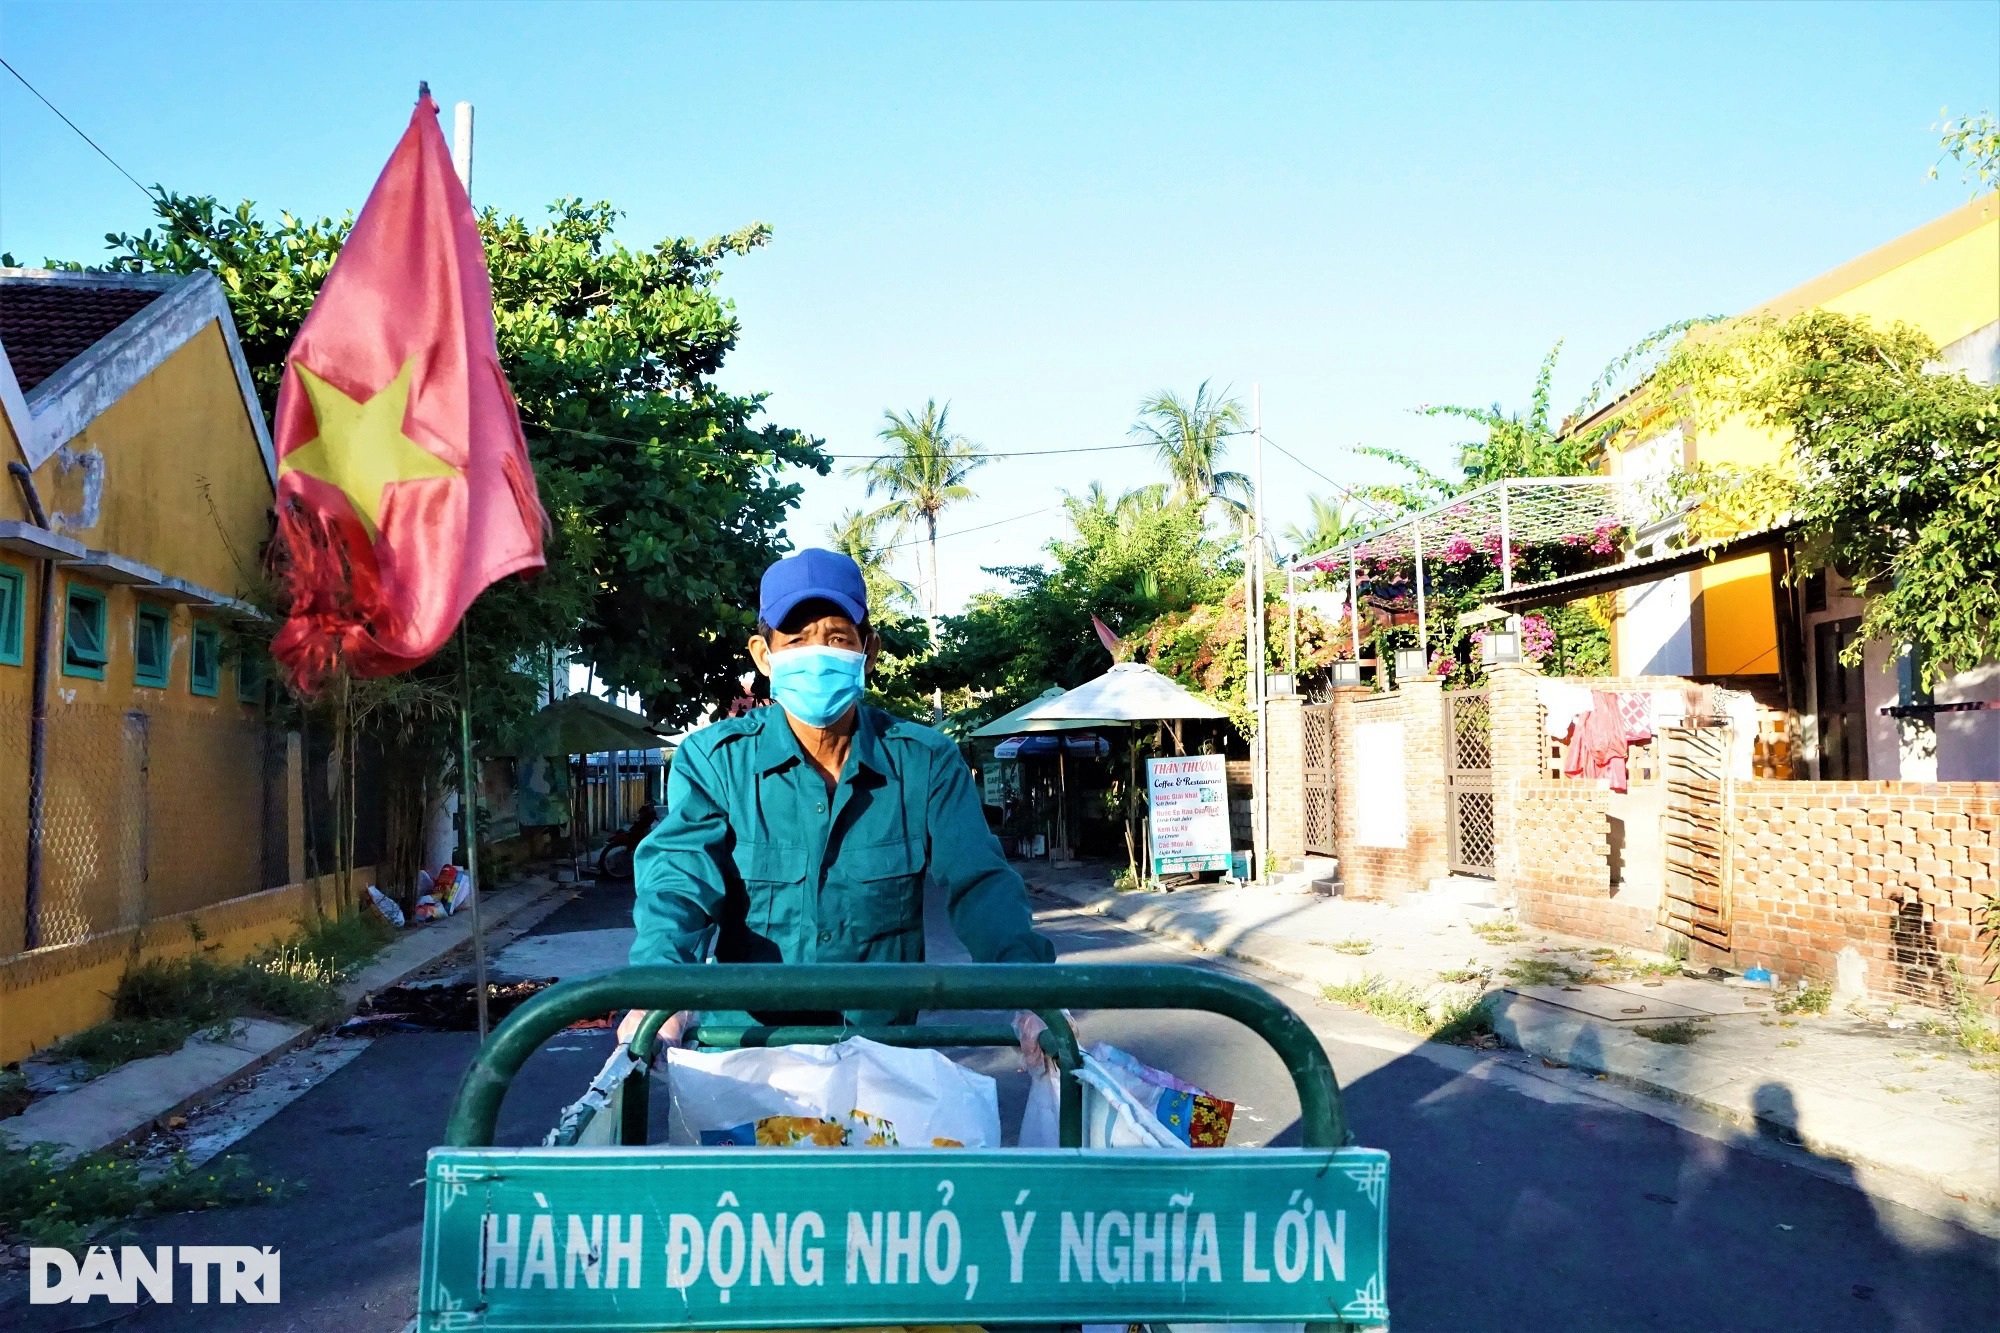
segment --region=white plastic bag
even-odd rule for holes
[[[996,1087],[992,1078],[956,1065],[937,1051],[891,1047],[856,1037],[832,1046],[798,1046],[718,1052],[668,1050],[669,1143],[714,1145],[999,1147],[1001,1142]]]
[[[1233,1105],[1163,1071],[1152,1068],[1116,1047],[1099,1042],[1086,1050],[1076,1076],[1082,1086],[1083,1146],[1096,1148],[1217,1146],[1226,1135]],[[1052,1069],[1031,1084],[1018,1143],[1024,1147],[1055,1147],[1058,1142],[1058,1089]]]
[[[371,885],[367,889],[367,894],[372,904],[379,914],[394,927],[401,928],[406,924],[404,913],[395,901],[381,892],[377,886]]]

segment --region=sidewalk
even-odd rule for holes
[[[1428,894],[1395,905],[1235,887],[1160,893],[1111,891],[1109,868],[1021,866],[1029,885],[1089,912],[1109,916],[1206,952],[1227,955],[1294,978],[1314,993],[1369,984],[1400,999],[1421,998],[1432,1010],[1465,1008],[1486,994],[1495,1035],[1510,1046],[1796,1143],[1821,1156],[1895,1173],[1982,1208],[2000,1207],[2000,1058],[1975,1059],[1947,1040],[1845,1014],[1783,1016],[1769,1007],[1771,993],[1644,973],[1662,961],[1506,922],[1499,914]],[[1600,1019],[1561,1005],[1598,1007],[1622,1017]],[[1640,1007],[1665,1016],[1659,1023],[1621,1015]],[[1676,1022],[1692,1008],[1727,1015]]]
[[[36,1143],[56,1145],[65,1156],[95,1151],[129,1141],[310,1040],[317,1030],[295,1023],[250,1018],[230,1025],[226,1031],[195,1036],[176,1052],[129,1062],[76,1087],[38,1099],[17,1116],[0,1121],[0,1140],[20,1146]],[[402,933],[341,987],[343,1016],[351,1014],[366,994],[402,982],[468,945],[472,932],[469,912]],[[532,875],[495,892],[482,905],[483,928],[494,950],[556,908],[576,886]],[[510,925],[513,932],[503,937],[496,934]]]

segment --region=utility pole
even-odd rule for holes
[[[1253,383],[1253,537],[1250,552],[1254,575],[1251,600],[1246,609],[1251,628],[1252,651],[1250,673],[1256,731],[1253,761],[1253,882],[1267,881],[1268,825],[1268,702],[1266,694],[1266,660],[1264,619],[1266,546],[1264,505],[1263,440],[1261,421],[1261,385]]]
[[[483,933],[482,902],[488,888],[479,875],[477,840],[477,814],[471,733],[471,660],[464,619],[457,629],[462,663],[460,726],[461,754],[461,783],[460,800],[466,847],[466,870],[471,883],[471,938],[474,960],[477,1025],[480,1042],[485,1042],[489,1029],[487,966]],[[474,116],[472,103],[460,101],[454,107],[453,167],[469,197],[472,177]]]

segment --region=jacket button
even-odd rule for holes
[[[831,941],[833,937],[833,933],[828,930],[823,930],[819,932],[818,939],[820,943],[827,943]]]

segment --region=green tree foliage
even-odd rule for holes
[[[1094,614],[1120,635],[1136,635],[1159,616],[1221,597],[1242,572],[1236,547],[1213,539],[1197,506],[1159,503],[1143,493],[1113,497],[1094,485],[1087,493],[1065,499],[1072,534],[1051,543],[1045,564],[990,569],[1010,584],[1011,591],[976,594],[962,615],[943,618],[939,654],[929,671],[941,688],[987,688],[997,695],[989,710],[996,714],[1034,697],[1050,685],[1073,687],[1105,671],[1112,662],[1090,621]]]
[[[534,678],[515,668],[543,669],[550,654],[575,647],[608,685],[639,691],[655,719],[690,722],[707,700],[732,694],[762,568],[782,550],[782,523],[800,488],[776,480],[783,463],[827,470],[816,440],[756,421],[762,398],[724,393],[712,378],[737,339],[738,321],[714,289],[722,262],[767,244],[770,231],[760,225],[704,242],[671,238],[637,251],[614,240],[615,208],[566,198],[539,224],[486,209],[480,220],[492,272],[499,351],[521,409],[542,496],[553,524],[547,572],[490,588],[468,614],[472,665],[483,696],[475,716],[498,729],[534,705]],[[224,284],[260,396],[273,405],[285,354],[348,232],[351,219],[262,218],[248,201],[228,211],[209,198],[159,192],[157,230],[110,236],[110,268],[127,271],[214,271]],[[449,651],[434,666],[445,676],[458,668]]]
[[[2000,654],[2000,389],[1938,368],[1934,343],[1900,323],[1883,329],[1863,319],[1815,309],[1784,320],[1739,320],[1724,336],[1687,343],[1659,367],[1655,383],[1678,398],[1697,429],[1737,414],[1781,436],[1796,489],[1788,507],[1804,540],[1799,572],[1837,568],[1867,600],[1859,638],[1914,645],[1926,685]]]
[[[1202,381],[1192,399],[1184,399],[1170,390],[1157,391],[1140,403],[1139,420],[1130,429],[1131,436],[1155,446],[1159,460],[1169,476],[1173,497],[1182,503],[1205,506],[1213,499],[1241,513],[1252,499],[1252,482],[1246,474],[1222,469],[1229,438],[1245,429],[1243,406],[1225,390],[1212,392],[1209,381]]]
[[[1958,162],[1964,180],[1982,191],[2000,185],[2000,121],[1990,112],[1953,118],[1946,111],[1939,126],[1941,153],[1939,166],[1946,156]],[[1933,180],[1939,178],[1938,170],[1935,164],[1928,173]]]
[[[1394,463],[1409,475],[1407,483],[1370,487],[1368,494],[1408,512],[1502,479],[1585,475],[1595,471],[1594,459],[1605,443],[1631,424],[1622,411],[1583,427],[1634,368],[1693,328],[1713,322],[1714,316],[1679,320],[1650,333],[1610,361],[1569,415],[1559,420],[1551,416],[1553,379],[1563,345],[1560,339],[1541,361],[1526,409],[1509,411],[1497,403],[1487,407],[1425,404],[1416,409],[1421,416],[1463,419],[1479,427],[1482,434],[1458,445],[1458,475],[1455,479],[1433,471],[1403,452],[1377,447],[1361,447],[1357,452]]]
[[[1307,523],[1287,525],[1282,535],[1293,547],[1296,559],[1332,549],[1364,534],[1372,524],[1341,500],[1314,494],[1308,496],[1309,514]]]
[[[933,398],[920,412],[885,411],[885,424],[878,433],[891,452],[849,470],[866,479],[868,495],[887,494],[887,502],[873,515],[886,523],[896,536],[921,530],[927,545],[930,566],[923,597],[924,612],[934,620],[939,610],[937,543],[938,517],[946,508],[974,497],[966,478],[983,463],[967,439],[949,430],[949,403],[940,408]]]

